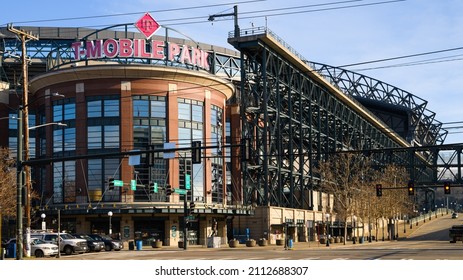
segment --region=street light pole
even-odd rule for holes
[[[112,234],[112,228],[111,219],[113,215],[113,212],[111,211],[108,212],[109,220],[109,236],[113,235]]]

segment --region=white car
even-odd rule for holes
[[[58,246],[54,244],[46,243],[46,242],[36,238],[32,238],[31,241],[31,255],[33,255],[39,258],[47,256],[51,256],[52,257],[58,255]]]
[[[54,244],[47,243],[37,238],[31,238],[31,256],[35,256],[37,258],[41,258],[46,256],[50,256],[52,257],[58,255],[58,246]],[[16,239],[12,238],[6,243],[8,244],[12,243],[16,243]]]

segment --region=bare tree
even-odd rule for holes
[[[358,221],[364,222],[366,204],[364,200],[368,189],[367,186],[371,186],[371,181],[374,173],[370,158],[366,157],[362,154],[354,153],[341,153],[332,156],[325,161],[320,163],[318,170],[321,179],[320,184],[322,191],[332,194],[334,198],[334,208],[338,220],[343,221],[344,227],[344,244],[346,243],[347,237],[347,226],[349,218],[354,223],[354,217],[358,218]],[[357,227],[354,225],[353,230]]]
[[[13,158],[9,158],[9,154],[8,149],[4,148],[0,148],[0,205],[3,217],[16,217],[16,170],[14,166],[15,162]]]
[[[378,218],[388,218],[388,233],[390,238],[394,237],[392,233],[394,232],[392,228],[395,224],[396,221],[402,217],[404,213],[410,213],[413,209],[413,201],[408,196],[408,192],[406,187],[410,177],[405,167],[402,167],[394,165],[388,165],[377,173],[378,175],[377,182],[383,186],[382,196],[377,200],[381,210]]]

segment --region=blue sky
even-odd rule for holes
[[[232,48],[227,42],[228,32],[233,30],[233,19],[212,22],[206,21],[210,14],[232,13],[234,5],[238,5],[239,24],[242,29],[254,26],[267,26],[308,60],[337,66],[367,61],[425,53],[463,47],[463,0],[407,0],[403,1],[373,0],[297,0],[277,1],[273,0],[259,1],[230,1],[130,0],[85,0],[66,2],[54,0],[44,1],[27,0],[21,2],[21,8],[16,5],[2,5],[0,25],[4,26],[8,23],[12,23],[16,26],[58,26],[100,28],[115,24],[135,22],[148,10],[161,25],[169,25],[200,42]],[[463,50],[458,50],[379,63],[357,66],[350,69],[396,86],[428,101],[428,109],[436,113],[436,119],[444,123],[459,121],[463,121]],[[463,143],[463,129],[451,129],[446,143]],[[399,66],[397,64],[407,64],[421,62],[417,65]],[[281,8],[300,7],[305,8],[281,10]]]

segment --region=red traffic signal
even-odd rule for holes
[[[444,192],[445,194],[449,194],[451,193],[450,184],[449,182],[445,182],[444,185]]]

